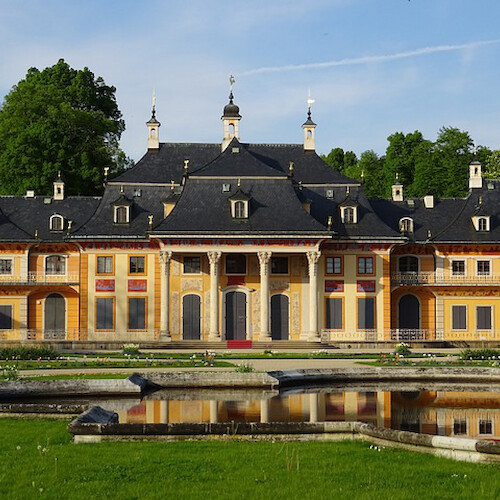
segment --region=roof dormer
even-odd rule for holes
[[[339,205],[340,209],[340,214],[342,223],[347,224],[356,224],[358,221],[358,203],[351,197],[349,188],[348,186],[346,193],[346,197],[343,202]]]
[[[231,215],[234,219],[248,219],[250,213],[249,206],[251,197],[242,191],[241,188],[240,182],[238,179],[238,189],[235,194],[228,198],[230,203]]]
[[[63,231],[64,229],[64,218],[62,215],[58,214],[54,214],[50,216],[49,221],[49,230],[55,232]]]
[[[479,216],[473,216],[472,218],[472,222],[476,231],[481,232],[489,232],[490,230],[490,216],[481,215]]]
[[[115,224],[128,224],[131,219],[131,209],[134,202],[128,198],[124,195],[122,190],[119,198],[111,203],[113,210],[113,220]]]
[[[410,234],[414,232],[414,222],[412,218],[408,217],[404,217],[400,219],[399,224],[399,229],[401,233],[403,233]]]

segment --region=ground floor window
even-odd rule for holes
[[[492,434],[492,420],[488,418],[489,419],[480,419],[479,422],[479,434]]]
[[[358,329],[362,330],[375,329],[375,298],[358,298]]]
[[[201,274],[201,256],[185,256],[183,259],[183,274]]]
[[[325,327],[328,329],[342,329],[343,325],[342,310],[342,298],[326,298],[326,322]]]
[[[113,330],[114,326],[114,298],[110,297],[102,297],[96,299],[96,330]]]
[[[467,330],[467,323],[466,319],[467,311],[467,307],[464,305],[452,305],[452,330]]]
[[[477,306],[476,310],[476,314],[477,322],[476,326],[478,330],[491,330],[492,326],[491,315],[491,306]]]
[[[11,329],[13,328],[12,323],[12,305],[0,305],[0,330],[4,330]]]
[[[144,330],[146,327],[146,298],[142,297],[140,298],[129,298],[129,319],[128,323],[129,327],[129,330]]]
[[[464,419],[454,419],[453,424],[453,434],[456,435],[463,435],[467,434],[467,421]]]

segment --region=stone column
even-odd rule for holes
[[[172,255],[172,251],[160,251],[159,255],[161,267],[161,293],[162,301],[160,309],[160,341],[171,341],[169,317],[170,319],[169,302],[170,302],[169,297],[170,289],[169,285],[170,269],[170,263]]]
[[[221,252],[211,251],[207,253],[210,265],[210,327],[208,341],[216,341],[221,339],[219,331],[219,264],[221,256]]]
[[[310,416],[309,420],[312,424],[318,422],[318,393],[310,393],[309,396],[309,400]]]
[[[262,251],[258,252],[258,256],[260,264],[260,277],[261,295],[260,306],[261,310],[260,325],[260,330],[259,341],[267,341],[271,340],[269,324],[269,270],[269,263],[272,253],[270,252]]]
[[[218,421],[218,404],[216,400],[210,400],[209,403],[210,423],[217,423]]]
[[[307,255],[309,271],[309,304],[310,324],[308,340],[311,341],[319,341],[320,339],[318,328],[318,262],[321,255],[321,251],[308,251]]]
[[[269,421],[269,401],[268,399],[264,399],[260,401],[260,422],[263,423],[268,423]]]

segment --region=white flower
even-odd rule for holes
[[[21,450],[21,446],[19,445],[17,445],[16,449],[19,450]]]

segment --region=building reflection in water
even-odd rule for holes
[[[287,421],[291,422],[348,421],[360,421],[383,427],[429,434],[485,438],[500,438],[500,393],[481,392],[415,391],[401,392],[316,392],[257,398],[246,400],[230,400],[202,399],[196,400],[148,399],[126,408],[122,405],[116,410],[122,423],[168,423],[267,422]]]

